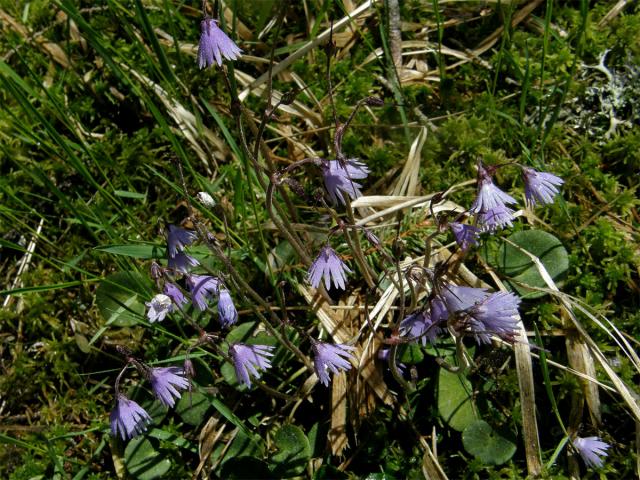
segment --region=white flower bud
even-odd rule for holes
[[[196,196],[196,197],[201,204],[207,207],[212,207],[216,204],[215,203],[214,199],[206,192],[199,192]]]

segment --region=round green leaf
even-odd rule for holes
[[[516,445],[510,440],[496,431],[486,422],[482,420],[478,420],[468,425],[465,429],[462,435],[463,445],[466,450],[486,464],[493,465],[499,465],[508,461],[514,454],[516,450]]]
[[[113,274],[104,279],[96,291],[96,303],[107,325],[113,325],[122,327],[133,326],[144,316],[145,308],[143,298],[149,295],[148,280],[136,272],[128,271]]]
[[[502,243],[494,254],[494,258],[488,262],[500,272],[514,280],[508,284],[522,296],[530,298],[537,298],[545,295],[545,293],[528,289],[525,285],[541,288],[547,288],[547,284],[540,274],[537,267],[533,261],[524,251],[528,252],[538,258],[554,281],[560,278],[567,270],[569,265],[568,254],[559,239],[549,233],[539,230],[528,230],[515,233],[508,237],[509,241],[518,246],[518,248],[506,242]]]
[[[192,391],[191,393],[185,390],[176,405],[176,411],[186,423],[195,426],[201,425],[206,416],[208,411],[211,406],[210,402],[205,395],[199,392]]]
[[[239,457],[231,458],[223,464],[221,471],[220,478],[235,480],[254,480],[260,478],[271,478],[267,463],[259,459],[248,456],[243,456]]]
[[[125,450],[124,459],[127,470],[132,477],[138,480],[151,480],[162,477],[171,467],[171,462],[161,454],[155,450],[151,442],[144,437],[137,437],[130,441]]]
[[[294,425],[285,425],[279,429],[274,438],[274,444],[278,448],[278,452],[271,459],[271,466],[272,474],[278,478],[285,478],[299,475],[303,473],[311,456],[311,448],[308,439],[302,430],[298,427]]]
[[[399,357],[398,362],[403,363],[408,365],[412,365],[420,363],[424,358],[424,354],[421,346],[415,343],[403,345],[400,349],[398,357]]]
[[[472,397],[472,388],[470,383],[464,376],[453,373],[441,368],[439,373],[438,386],[438,397],[437,402],[440,415],[454,430],[461,431],[477,419],[476,409]]]

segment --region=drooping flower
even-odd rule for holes
[[[228,290],[223,288],[219,288],[218,307],[217,305],[220,324],[224,327],[228,327],[236,323],[238,316],[238,314],[230,294]]]
[[[172,302],[170,297],[164,294],[156,294],[150,302],[146,302],[145,304],[148,308],[147,317],[151,323],[158,321],[163,321],[167,314],[171,312],[173,308]]]
[[[217,296],[220,284],[219,278],[205,275],[196,275],[192,274],[187,277],[187,282],[190,288],[192,301],[195,307],[202,311],[206,310],[207,306],[207,300],[213,296]]]
[[[499,228],[509,227],[513,226],[513,210],[512,210],[504,205],[499,205],[494,208],[487,211],[479,213],[477,217],[479,223],[485,231],[493,231]]]
[[[490,294],[483,288],[476,288],[449,284],[443,286],[441,290],[441,294],[444,305],[447,312],[454,313],[467,309],[486,298]]]
[[[578,452],[587,466],[600,468],[604,462],[602,458],[608,456],[606,450],[612,446],[595,436],[582,438],[577,436],[572,443]]]
[[[500,189],[495,185],[489,172],[481,165],[479,165],[477,196],[469,210],[474,213],[479,213],[488,211],[494,209],[496,206],[508,204],[515,204],[516,200],[512,197]]]
[[[512,226],[513,211],[505,205],[516,203],[515,199],[501,190],[493,183],[491,175],[482,165],[479,165],[478,184],[478,189],[476,198],[471,206],[470,211],[477,214],[478,224],[485,230],[493,230],[507,226]]]
[[[522,171],[525,184],[525,196],[528,203],[534,207],[538,202],[543,205],[553,203],[555,197],[559,192],[558,187],[564,183],[562,179],[550,173],[544,172],[540,172],[532,168],[526,167],[522,167]]]
[[[111,431],[113,436],[118,436],[118,432],[123,441],[134,437],[146,431],[147,426],[152,420],[148,413],[137,403],[121,394],[117,394],[116,405],[110,415],[110,421]]]
[[[179,307],[180,307],[184,304],[188,303],[188,299],[186,297],[182,292],[178,286],[170,282],[166,282],[163,288],[163,292],[166,296],[170,297],[173,302]]]
[[[375,247],[380,247],[382,244],[380,240],[370,229],[364,228],[363,230],[365,238]]]
[[[505,339],[511,339],[516,332],[518,327],[519,317],[518,308],[520,300],[517,296],[509,292],[497,292],[488,296],[484,299],[475,303],[472,307],[468,309],[469,319],[468,329],[473,333],[478,343],[491,343],[490,335],[493,334]]]
[[[310,283],[314,288],[318,287],[322,279],[324,279],[324,283],[327,290],[330,288],[331,280],[336,288],[345,289],[346,277],[346,273],[351,273],[351,271],[332,248],[327,245],[323,247],[311,266],[308,273],[308,279]]]
[[[440,332],[440,330],[432,319],[431,314],[427,311],[419,311],[409,315],[401,322],[399,327],[401,335],[410,338],[419,340],[424,346],[428,341],[433,344]]]
[[[154,393],[161,403],[167,407],[173,407],[175,404],[175,400],[181,397],[180,391],[189,388],[189,383],[182,368],[175,367],[165,367],[151,368],[149,371],[149,377]]]
[[[191,268],[199,265],[199,261],[193,257],[184,252],[177,252],[174,257],[169,256],[168,261],[168,267],[173,270],[182,273],[187,273]]]
[[[167,239],[169,258],[175,257],[177,253],[183,251],[185,247],[194,242],[197,238],[196,233],[170,224],[168,228]]]
[[[265,370],[271,367],[270,358],[274,354],[270,351],[275,347],[264,345],[248,345],[240,343],[236,343],[229,346],[229,353],[233,361],[237,380],[249,387],[251,386],[251,376],[258,378],[260,377],[259,369]]]
[[[477,227],[457,222],[450,222],[449,226],[453,233],[457,243],[464,252],[472,246],[477,246],[479,241],[480,231]]]
[[[430,302],[430,313],[431,321],[436,324],[447,321],[449,317],[449,312],[445,303],[442,299],[438,297],[434,297]]]
[[[355,159],[347,159],[343,167],[338,160],[334,160],[323,162],[322,167],[325,186],[331,200],[334,205],[340,203],[345,204],[345,194],[352,199],[358,198],[361,194],[361,185],[353,180],[365,179],[368,176],[369,170],[365,164]]]
[[[198,60],[199,68],[211,67],[215,62],[218,66],[222,66],[223,56],[227,60],[235,60],[239,58],[242,51],[218,26],[217,21],[205,16],[201,23],[201,35],[198,50]]]
[[[164,275],[164,270],[159,264],[154,261],[151,262],[150,270],[150,274],[153,279],[156,280],[160,278]]]
[[[355,347],[343,344],[330,344],[322,342],[318,342],[314,341],[312,345],[312,349],[314,353],[314,369],[320,381],[323,385],[328,386],[330,380],[328,370],[335,374],[342,370],[349,370],[352,364],[347,360],[355,358],[351,352]]]

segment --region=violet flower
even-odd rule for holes
[[[173,308],[172,302],[170,297],[164,294],[157,294],[152,298],[150,302],[145,302],[145,304],[149,309],[147,313],[147,317],[151,323],[158,321],[163,321],[167,314],[171,312]]]
[[[520,300],[517,296],[509,292],[497,292],[488,296],[481,301],[474,304],[468,311],[470,319],[469,328],[474,335],[478,343],[491,343],[490,334],[496,335],[504,339],[511,339],[516,332],[518,327],[519,317],[518,308]]]
[[[421,341],[422,345],[426,345],[428,340],[432,345],[436,340],[440,330],[432,319],[430,313],[426,311],[420,311],[412,314],[403,319],[399,326],[399,331],[402,336]]]
[[[606,450],[612,446],[594,436],[582,438],[577,436],[572,443],[588,467],[595,467],[599,468],[603,466],[603,461],[602,457],[608,456]]]
[[[168,261],[168,267],[173,270],[182,273],[187,273],[191,268],[199,265],[199,261],[193,257],[189,255],[184,252],[177,252],[174,257],[169,256]]]
[[[332,160],[323,162],[322,167],[325,186],[331,201],[334,205],[340,203],[345,204],[345,194],[352,199],[358,198],[361,194],[361,185],[353,180],[365,179],[368,176],[369,170],[365,164],[355,159],[348,159],[342,166],[338,160]]]
[[[217,305],[218,311],[219,321],[223,327],[228,327],[236,323],[238,316],[238,314],[232,299],[228,290],[220,287],[219,291],[218,306]]]
[[[470,308],[478,302],[483,300],[489,295],[484,288],[475,288],[448,284],[443,286],[441,292],[441,296],[447,312],[454,313]]]
[[[121,394],[117,394],[116,405],[110,415],[110,421],[111,431],[113,436],[118,436],[118,432],[123,441],[134,437],[146,431],[148,425],[152,420],[148,413],[137,403]]]
[[[346,273],[351,273],[351,271],[347,266],[340,258],[332,248],[327,245],[323,247],[311,266],[308,273],[308,280],[313,287],[317,288],[323,278],[326,289],[328,290],[332,280],[335,288],[345,289],[346,277]]]
[[[180,391],[189,388],[189,381],[185,377],[184,369],[177,367],[160,367],[149,369],[149,377],[154,393],[161,403],[167,407],[173,407],[175,404],[175,400],[181,397]]]
[[[187,282],[190,288],[192,301],[195,307],[202,311],[206,310],[207,306],[207,300],[213,296],[218,294],[220,283],[219,279],[215,277],[204,275],[196,275],[192,274],[187,277]]]
[[[528,203],[533,207],[538,203],[543,205],[553,203],[555,197],[559,192],[558,187],[564,183],[562,179],[550,173],[544,172],[540,172],[532,168],[526,167],[522,167],[522,171],[525,184],[525,196]]]
[[[516,200],[512,197],[498,188],[493,182],[490,172],[480,164],[478,175],[478,185],[477,196],[470,209],[471,212],[478,214],[478,222],[486,229],[490,230],[507,225],[511,225],[513,211],[506,206],[506,204],[515,204]]]
[[[218,26],[217,21],[205,16],[201,23],[201,35],[197,53],[199,69],[211,66],[215,62],[218,66],[222,66],[223,57],[227,60],[235,60],[239,58],[242,51]]]
[[[504,205],[498,205],[492,209],[479,213],[477,217],[478,219],[478,223],[482,226],[485,231],[493,231],[499,228],[509,227],[513,226],[512,220],[514,211]]]
[[[512,204],[516,203],[515,199],[497,187],[493,182],[490,174],[481,164],[479,167],[478,177],[479,175],[477,195],[470,209],[471,212],[476,213],[484,212],[492,209],[499,205]]]
[[[449,317],[449,312],[445,303],[440,297],[436,297],[430,300],[430,313],[431,321],[436,324],[447,321]]]
[[[166,296],[170,297],[174,304],[180,307],[188,302],[188,300],[177,285],[169,282],[166,282],[163,288],[163,292]]]
[[[457,243],[464,252],[472,246],[477,246],[479,241],[480,231],[477,227],[457,222],[450,222],[449,226],[453,233]]]
[[[175,257],[177,253],[183,251],[185,247],[194,242],[197,238],[196,233],[170,224],[168,228],[167,239],[169,257],[171,258]]]
[[[355,358],[351,352],[355,347],[343,344],[330,344],[322,342],[313,341],[312,346],[314,354],[314,369],[320,381],[323,385],[328,386],[330,380],[328,370],[335,374],[341,370],[345,371],[351,369],[351,363],[347,360]]]
[[[271,367],[270,358],[274,354],[270,352],[275,348],[273,346],[261,345],[248,345],[240,343],[236,343],[229,346],[229,353],[232,359],[234,365],[236,376],[239,382],[244,384],[248,387],[251,387],[251,376],[258,378],[260,377],[259,369],[265,370]]]

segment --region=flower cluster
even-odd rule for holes
[[[236,323],[238,318],[238,314],[230,293],[220,278],[208,275],[201,275],[190,273],[191,267],[199,265],[198,261],[185,252],[185,248],[193,243],[197,238],[196,233],[173,225],[169,225],[167,237],[168,268],[164,268],[155,263],[153,267],[155,274],[151,274],[159,281],[164,280],[163,293],[155,295],[151,301],[145,304],[148,308],[147,317],[151,323],[161,321],[176,308],[185,308],[190,302],[197,311],[204,311],[208,309],[210,301],[215,299],[217,303],[217,310],[219,323],[223,328],[227,328]],[[186,294],[177,283],[176,275],[184,276],[188,290]],[[186,261],[179,260],[181,268],[172,267],[172,259],[186,259]]]
[[[198,259],[188,253],[188,249],[198,238],[196,231],[169,224],[166,236],[166,268],[154,262],[150,270],[158,292],[146,305],[148,322],[155,323],[181,314],[198,330],[199,339],[188,349],[184,366],[150,367],[127,353],[127,363],[116,381],[115,406],[110,416],[112,434],[126,440],[144,432],[153,419],[140,405],[120,392],[119,385],[123,373],[131,364],[148,383],[155,397],[167,408],[174,407],[184,391],[191,388],[194,368],[188,357],[192,348],[208,345],[233,366],[237,383],[249,389],[255,385],[268,390],[264,379],[278,355],[273,342],[234,341],[204,331],[201,326],[190,320],[190,314],[216,310],[219,327],[227,330],[238,322],[238,313],[224,279],[233,278],[233,284],[243,286],[239,276],[215,275],[200,266]],[[443,333],[454,337],[457,347],[464,347],[463,339],[471,337],[480,345],[488,345],[497,338],[513,343],[521,327],[519,309],[521,301],[514,293],[452,284],[454,271],[445,260],[442,270],[429,268],[429,258],[426,254],[420,283],[408,274],[413,294],[419,289],[427,298],[420,306],[390,322],[394,343],[420,342],[423,346],[436,344]],[[320,293],[326,297],[346,288],[348,274],[354,273],[328,241],[338,232],[344,232],[348,246],[353,246],[353,232],[361,232],[377,251],[383,250],[383,243],[359,222],[355,222],[351,202],[361,196],[364,182],[371,171],[365,162],[342,155],[341,140],[347,125],[337,123],[334,141],[335,159],[306,159],[300,164],[312,164],[321,172],[324,191],[316,200],[333,213],[336,226],[331,228],[315,259],[311,262],[308,254],[300,255],[309,265],[306,280],[314,288],[325,288]],[[481,236],[513,225],[516,199],[494,184],[494,176],[499,166],[489,166],[479,163],[476,196],[469,209],[452,221],[436,217],[438,228],[434,235],[450,232],[459,248],[456,262],[467,252],[480,244]],[[310,346],[313,359],[313,371],[319,383],[327,387],[336,373],[349,371],[358,364],[358,347],[344,343],[331,343],[318,340],[306,330],[290,324]],[[240,58],[241,50],[220,28],[217,21],[206,16],[201,23],[201,34],[197,57],[199,67],[203,68]],[[519,165],[524,183],[525,202],[530,207],[552,204],[564,180],[555,175]],[[601,467],[609,446],[597,437],[575,438],[570,442],[589,467]],[[282,181],[281,172],[270,172],[270,186],[289,186],[293,192],[302,195],[305,191],[297,180]],[[200,192],[195,196],[203,207],[212,207],[216,204],[209,194]],[[398,347],[378,349],[378,358],[388,360]],[[363,260],[359,245],[351,249],[358,266],[369,265]],[[393,374],[400,384],[405,366],[391,359],[401,375]],[[378,286],[374,276],[366,279],[373,292]],[[300,354],[297,346],[291,346],[286,339],[282,342],[294,352]],[[414,294],[411,305],[415,306],[421,297]],[[347,209],[347,215],[341,216],[336,210]],[[267,325],[277,337],[275,325]],[[261,305],[270,312],[270,306],[266,301]],[[199,233],[203,224],[195,223]],[[397,272],[404,273],[396,262]]]
[[[468,212],[475,214],[476,221],[482,230],[492,232],[498,229],[513,225],[514,211],[507,205],[516,205],[516,201],[513,197],[503,191],[493,183],[493,174],[498,167],[487,167],[479,162],[478,169],[478,182],[477,195]],[[533,207],[537,204],[545,205],[553,203],[555,197],[559,192],[558,187],[564,183],[562,179],[552,174],[545,172],[540,172],[530,167],[522,166],[521,168],[525,186],[525,197],[528,204]],[[463,250],[467,250],[469,246],[477,244],[477,232],[465,228],[460,224],[454,225],[455,221],[450,225],[458,244]]]
[[[174,407],[176,400],[181,397],[181,392],[189,387],[189,381],[185,376],[184,369],[177,367],[163,367],[151,368],[131,357],[128,362],[134,364],[141,374],[148,379],[151,384],[152,390],[157,399],[166,407]],[[123,370],[116,383],[116,404],[110,415],[110,425],[113,436],[120,436],[124,441],[144,432],[152,419],[148,413],[137,403],[119,392],[118,386]]]

